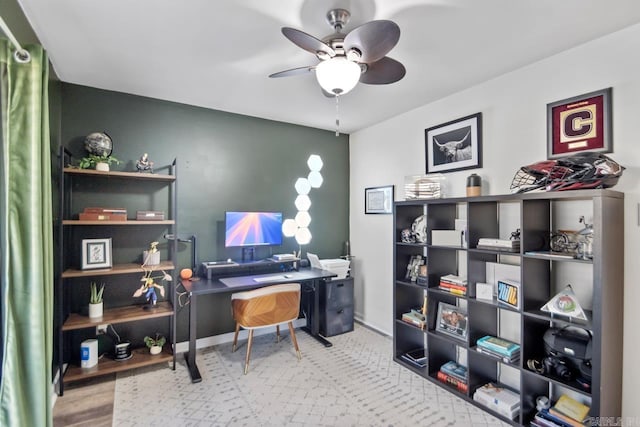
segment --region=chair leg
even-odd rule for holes
[[[279,343],[281,339],[280,334],[280,330],[279,325],[276,325],[276,331],[277,337],[276,342]]]
[[[253,329],[249,329],[248,342],[246,356],[245,361],[244,374],[246,375],[248,372],[250,355],[252,347],[253,331]]]
[[[236,325],[233,343],[232,348],[232,352],[235,352],[237,349],[237,341],[240,328],[240,326],[237,322]]]
[[[288,322],[288,325],[294,347],[295,348],[298,360],[301,360],[301,354],[298,345],[297,341],[292,322]]]

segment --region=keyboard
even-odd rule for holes
[[[274,281],[288,279],[293,277],[292,275],[288,274],[279,274],[281,275],[277,275],[265,276],[253,278],[253,282],[254,281],[258,283]]]

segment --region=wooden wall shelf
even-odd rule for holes
[[[110,309],[105,309],[102,318],[92,318],[76,313],[71,313],[63,324],[62,329],[64,331],[94,327],[105,324],[115,324],[147,319],[170,316],[174,314],[173,309],[169,303],[165,301],[157,304],[156,308],[147,310],[143,308],[143,305],[136,305],[121,307]]]
[[[117,275],[137,273],[143,274],[141,264],[135,263],[128,263],[126,264],[118,264],[109,269],[80,270],[78,269],[68,269],[64,271],[61,277],[63,278],[84,277],[90,277],[112,275]],[[171,261],[163,261],[158,265],[154,266],[154,271],[165,270],[174,270],[176,265]]]

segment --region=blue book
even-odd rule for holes
[[[454,361],[450,361],[441,366],[440,370],[445,373],[449,375],[462,380],[466,382],[467,380],[467,368],[459,364]]]
[[[487,349],[509,357],[520,351],[520,347],[518,344],[493,336],[487,335],[477,340],[477,346],[482,347]]]

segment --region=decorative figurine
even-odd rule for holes
[[[140,172],[144,172],[153,173],[153,161],[150,161],[147,153],[144,153],[139,159],[136,163],[136,167],[139,173]]]

